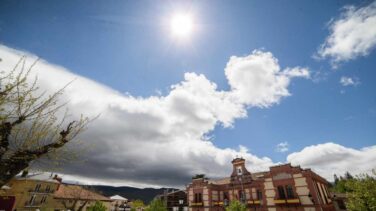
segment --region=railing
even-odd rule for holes
[[[43,194],[54,193],[54,190],[52,189],[46,190],[48,189],[38,189],[40,190],[33,189],[29,189],[28,192],[33,193],[38,193]]]
[[[261,203],[261,201],[259,200],[249,200],[246,202],[250,205],[260,205]]]
[[[43,204],[41,203],[33,203],[25,202],[25,207],[39,207]]]
[[[191,202],[191,204],[190,202],[191,206],[203,206],[203,203],[201,202]]]
[[[275,199],[274,202],[276,205],[289,205],[289,204],[293,205],[300,204],[300,202],[299,198],[294,198],[290,199]]]
[[[223,206],[224,204],[224,202],[220,201],[213,201],[213,205],[216,206]]]

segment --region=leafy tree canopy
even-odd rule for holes
[[[351,211],[372,211],[376,210],[376,172],[374,169],[372,175],[364,174],[359,175],[355,177],[351,176],[348,172],[345,176],[346,179],[342,179],[337,182],[333,189],[334,192],[346,193],[348,198],[346,204],[347,209]]]
[[[137,199],[132,202],[132,207],[135,208],[140,208],[145,207],[145,205],[143,201],[139,199]]]
[[[104,206],[102,202],[96,201],[95,204],[87,208],[87,211],[106,211],[106,207]]]
[[[227,208],[226,206],[226,211],[246,211],[247,209],[245,205],[237,200],[233,200],[233,202],[232,200]]]
[[[151,201],[150,205],[144,210],[146,211],[167,211],[167,209],[163,201],[159,199],[153,199],[155,200]]]

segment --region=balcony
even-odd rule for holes
[[[34,203],[36,202],[32,203],[26,202],[24,206],[25,207],[32,208],[36,208],[41,206],[43,204],[41,203]]]
[[[191,202],[190,205],[193,206],[197,207],[198,206],[203,206],[203,203],[201,202]]]
[[[276,205],[283,205],[281,206],[290,205],[300,205],[300,201],[299,198],[293,198],[289,199],[275,199],[274,202]]]
[[[50,190],[46,189],[45,190],[39,189],[40,190],[33,189],[29,189],[28,192],[38,194],[45,194],[54,193],[54,190],[52,189],[48,189]]]
[[[225,204],[221,201],[213,201],[213,205],[216,206],[222,206]]]
[[[261,203],[261,201],[259,200],[248,200],[247,203],[249,205],[260,205]]]

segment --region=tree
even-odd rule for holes
[[[237,200],[233,200],[233,202],[232,200],[227,208],[226,206],[226,211],[246,211],[247,209],[245,205]]]
[[[191,178],[194,179],[205,178],[205,174],[196,174],[196,175]]]
[[[106,211],[106,207],[103,205],[104,204],[98,201],[96,201],[95,204],[87,208],[87,211]]]
[[[345,174],[345,179],[353,179],[354,177],[347,171]]]
[[[358,176],[354,179],[347,180],[345,185],[348,191],[347,193],[348,197],[346,204],[347,209],[351,211],[372,211],[376,210],[376,171],[373,169],[373,176],[369,176],[368,174],[365,174]]]
[[[335,173],[334,176],[334,184],[337,185],[339,181],[339,179],[337,175]]]
[[[365,174],[359,175],[355,177],[351,176],[348,172],[345,173],[345,177],[339,177],[341,178],[333,188],[333,192],[346,193],[347,197],[346,206],[348,210],[353,211],[361,211],[376,210],[376,171],[373,169],[372,176]]]
[[[141,208],[145,207],[145,205],[143,201],[139,199],[137,199],[133,201],[132,204],[132,208],[136,209],[137,210]]]
[[[146,211],[167,211],[167,209],[163,201],[159,199],[154,199],[145,210]]]
[[[48,96],[38,88],[36,78],[29,83],[29,74],[37,61],[36,61],[27,69],[25,68],[26,58],[22,57],[16,65],[15,68],[8,73],[0,73],[0,187],[9,182],[12,178],[23,170],[29,167],[32,162],[41,158],[52,159],[59,158],[58,154],[62,151],[61,148],[72,140],[84,129],[89,119],[81,117],[79,120],[67,122],[67,115],[62,114],[61,110],[65,104],[59,103],[58,99],[63,92],[65,87]]]

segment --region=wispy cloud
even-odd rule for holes
[[[360,84],[360,80],[356,77],[351,77],[343,76],[339,79],[341,80],[339,81],[342,86],[358,86]]]
[[[288,142],[282,142],[276,145],[276,149],[274,149],[278,152],[282,152],[280,153],[287,152],[289,150],[289,146]]]
[[[337,67],[339,63],[357,58],[357,57],[369,54],[376,44],[376,2],[374,1],[366,6],[358,8],[354,6],[346,6],[340,16],[336,19],[332,20],[329,24],[330,35],[329,35],[321,46],[318,51],[318,56],[322,58],[330,58],[333,68]]]

